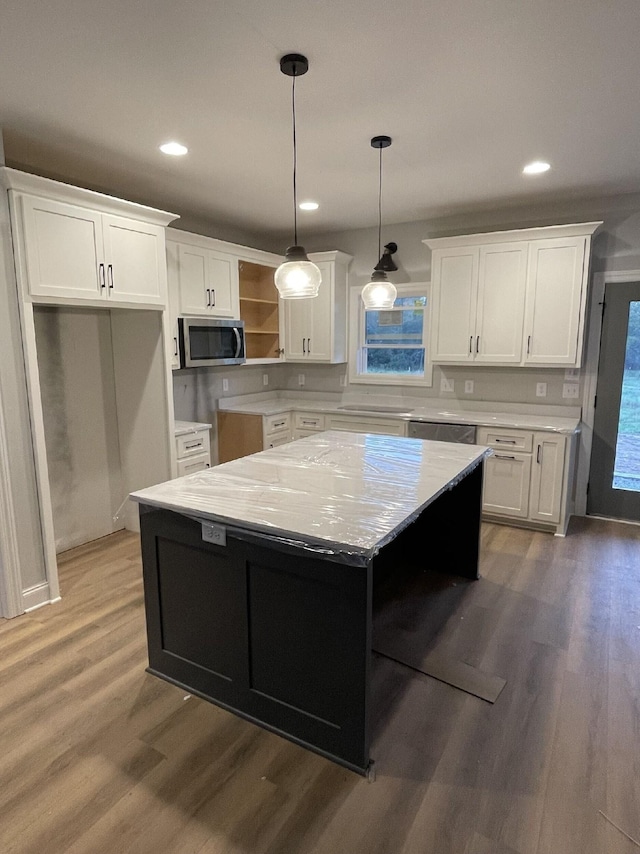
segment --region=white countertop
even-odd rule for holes
[[[483,446],[429,441],[410,438],[332,431],[327,431],[132,493],[129,497],[134,501],[225,525],[237,531],[256,532],[277,541],[292,543],[352,564],[360,564],[374,555],[439,495],[480,464],[493,451]]]
[[[218,400],[219,410],[266,416],[293,411],[298,411],[391,418],[407,421],[412,420],[428,422],[463,424],[537,430],[570,434],[576,433],[580,428],[580,418],[558,415],[527,413],[525,406],[522,413],[515,411],[499,411],[499,404],[495,404],[496,410],[488,411],[450,408],[413,401],[404,406],[401,400],[392,407],[361,401],[362,408],[357,408],[360,404],[356,401],[341,401],[329,398],[310,398],[302,394],[298,397],[275,397],[247,396],[247,401],[240,398]],[[392,408],[400,411],[388,411]]]
[[[177,420],[174,424],[174,435],[176,436],[183,435],[198,431],[211,429],[212,425],[208,423],[193,422],[187,421],[181,421]]]

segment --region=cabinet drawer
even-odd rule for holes
[[[527,454],[499,451],[486,459],[483,486],[483,511],[509,517],[525,519],[529,512],[529,493],[531,473],[531,456]]]
[[[270,435],[265,439],[264,446],[265,449],[277,447],[277,446],[288,443],[291,439],[291,434],[289,430],[278,433],[274,433]]]
[[[274,433],[291,430],[291,413],[287,412],[279,415],[264,416],[263,424],[264,434],[265,436],[269,436]]]
[[[533,433],[529,431],[511,430],[482,427],[478,427],[476,437],[477,444],[486,445],[492,448],[497,449],[510,450],[531,453],[533,445]]]
[[[356,416],[327,416],[326,423],[326,429],[376,434],[402,436],[406,436],[406,423],[398,419],[378,419]]]
[[[196,457],[190,457],[177,461],[177,475],[180,477],[199,471],[210,468],[210,459],[208,454],[203,454]]]
[[[294,427],[297,429],[309,431],[321,431],[325,429],[325,416],[321,414],[317,414],[300,412],[296,412],[294,419]]]
[[[210,440],[208,431],[198,431],[198,432],[180,435],[176,437],[176,454],[178,459],[189,457],[199,454],[210,454]]]

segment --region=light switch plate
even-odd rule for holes
[[[347,383],[347,378],[346,374],[344,374],[340,376],[340,386],[342,387],[346,387]]]
[[[472,380],[465,380],[464,390],[466,394],[472,394],[474,391],[474,381]]]
[[[227,378],[223,378],[222,383],[223,392],[224,391],[228,391],[229,389],[229,382]]]
[[[441,387],[440,385],[441,392],[454,392],[454,381],[443,377],[441,379]]]
[[[541,397],[546,397],[547,393],[547,382],[540,382],[536,384],[536,396]]]
[[[269,382],[269,377],[267,373],[263,374],[263,386],[268,386]]]
[[[303,374],[299,374],[298,377],[298,383],[301,387],[305,385],[305,375]]]

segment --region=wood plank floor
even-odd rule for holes
[[[0,854],[328,854],[637,854],[640,849],[640,526],[574,517],[566,537],[483,523],[480,580],[471,582],[420,571],[401,597],[389,596],[377,619],[376,632],[394,631],[399,642],[444,654],[507,680],[495,703],[490,703],[374,655],[376,779],[373,783],[145,673],[146,647],[138,535],[122,532],[60,555],[61,602],[0,624]]]

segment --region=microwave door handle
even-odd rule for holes
[[[236,337],[236,351],[235,356],[236,358],[240,357],[242,345],[241,337],[239,331],[237,327],[233,327],[233,330]]]

